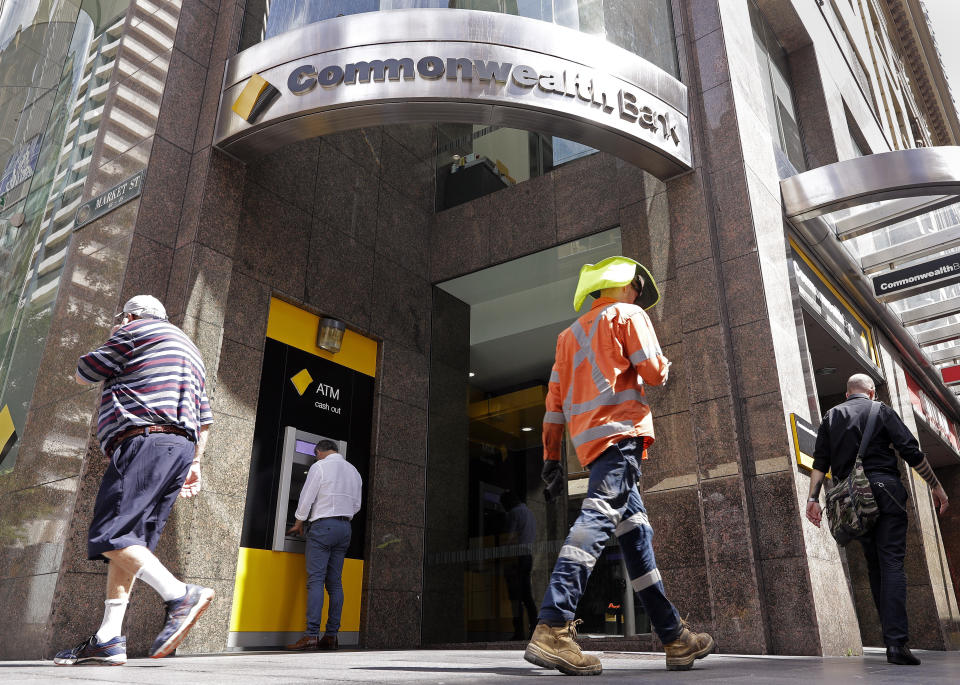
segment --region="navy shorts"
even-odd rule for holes
[[[94,513],[88,536],[88,559],[105,559],[103,552],[139,545],[155,550],[161,533],[194,459],[195,445],[184,436],[165,433],[153,433],[146,436],[139,435],[126,440],[110,456],[110,463],[103,476],[94,506]]]

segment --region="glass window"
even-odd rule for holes
[[[0,73],[0,84],[8,97],[0,99],[0,168],[6,168],[7,159],[35,140],[40,144],[33,171],[22,183],[5,185],[0,201],[0,413],[7,407],[15,429],[23,427],[28,412],[71,238],[74,214],[79,205],[101,117],[88,115],[103,106],[107,93],[102,87],[110,78],[129,0],[85,0],[79,11],[73,4],[15,3],[0,22],[0,63],[11,68]],[[7,447],[0,462],[0,474],[13,468],[20,447],[15,441]],[[24,65],[32,66],[34,82],[27,88],[12,87],[22,75]],[[20,39],[8,29],[19,21],[34,21],[27,29],[18,24]]]
[[[823,323],[831,329],[839,339],[844,341],[865,360],[875,365],[878,358],[873,342],[871,329],[866,322],[828,281],[810,259],[796,248],[795,244],[791,241],[791,245],[794,249],[791,263],[793,275],[796,279],[801,297],[806,301],[812,311],[820,317]]]
[[[240,46],[242,50],[259,41],[311,23],[341,16],[375,11],[422,8],[475,10],[514,15],[545,21],[599,37],[641,56],[677,78],[679,73],[670,0],[520,0],[269,0],[251,0],[247,7],[245,23],[255,25],[243,27]]]
[[[571,303],[580,267],[622,252],[619,227],[443,283],[433,288],[424,573],[423,644],[529,639],[549,576],[586,489],[578,464],[569,470],[568,492],[558,500],[545,501],[540,474],[542,463],[541,431],[545,397],[558,334],[577,317]],[[628,634],[649,630],[639,602],[634,608],[616,542],[612,539],[595,567],[578,612],[582,634]]]
[[[788,157],[795,168],[799,171],[807,170],[801,134],[793,98],[786,52],[777,40],[774,33],[753,1],[750,1],[750,15],[768,118],[768,123],[774,140]]]
[[[504,127],[440,123],[439,128],[439,141],[436,163],[437,210],[441,211],[544,174],[563,164],[596,152],[592,147],[553,136]]]
[[[265,15],[266,24],[264,34],[264,39],[316,22],[345,15],[369,12],[379,10],[380,0],[272,0],[268,3]]]

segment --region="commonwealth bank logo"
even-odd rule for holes
[[[232,106],[232,110],[247,122],[252,124],[265,112],[279,95],[280,91],[259,75],[255,73],[249,80]]]
[[[309,386],[313,379],[307,369],[304,369],[299,372],[290,378],[299,395],[302,396]]]

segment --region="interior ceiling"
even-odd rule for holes
[[[549,380],[558,335],[569,325],[570,321],[563,321],[471,346],[470,370],[477,375],[470,379],[471,384],[488,392],[498,392],[502,389],[530,381],[546,384]]]
[[[567,279],[576,279],[583,264],[598,261],[608,256],[618,254],[621,248],[620,228],[616,228],[550,249],[539,252],[457,278],[437,286],[471,306]],[[573,294],[571,290],[568,297],[572,302]]]
[[[846,391],[846,380],[855,373],[866,373],[872,376],[871,370],[846,349],[818,322],[805,310],[803,310],[803,319],[814,375],[818,396],[843,395]],[[820,370],[835,369],[833,373],[827,374]],[[824,412],[832,407],[820,407]]]
[[[470,359],[471,385],[493,395],[531,382],[547,384],[552,366],[557,337],[579,315],[571,306],[580,269],[584,264],[596,262],[621,252],[620,229],[616,228],[451,280],[437,286],[471,306]]]

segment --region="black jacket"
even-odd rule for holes
[[[831,470],[835,479],[845,478],[852,469],[872,403],[866,394],[853,394],[843,403],[833,408],[824,416],[819,428],[814,453],[814,469],[824,472]],[[881,404],[874,435],[867,448],[863,459],[864,469],[868,475],[884,473],[899,476],[897,460],[891,444],[911,467],[916,467],[924,457],[918,442],[898,415],[888,406]]]

